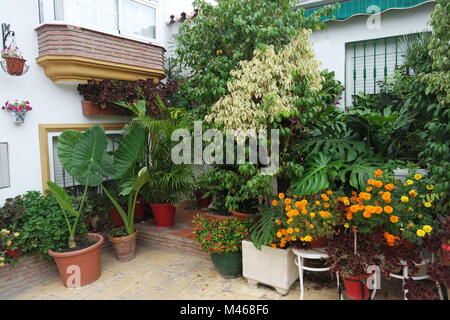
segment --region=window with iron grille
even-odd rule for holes
[[[385,82],[388,77],[393,74],[396,69],[404,63],[404,56],[406,52],[405,42],[412,41],[417,33],[407,35],[374,39],[348,43],[346,43],[346,57],[345,86],[346,90],[345,101],[346,106],[352,106],[353,95],[364,94],[373,94],[379,92],[380,83]]]
[[[0,189],[10,187],[10,181],[9,164],[8,143],[4,142],[0,142]]]
[[[50,156],[51,176],[51,180],[60,186],[66,188],[73,188],[77,189],[82,186],[68,173],[64,170],[59,159],[57,155],[57,149],[58,137],[60,133],[53,135],[49,135],[50,142]],[[108,143],[107,150],[108,152],[116,150],[118,147],[119,142],[122,136],[121,132],[112,132],[110,131],[106,133]],[[108,178],[104,180],[109,180]]]

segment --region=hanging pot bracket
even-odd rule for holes
[[[29,69],[29,65],[27,64],[24,65],[23,72],[20,74],[16,74],[12,73],[7,70],[6,61],[4,60],[3,59],[0,63],[3,70],[7,73],[13,76],[21,76],[27,73]]]

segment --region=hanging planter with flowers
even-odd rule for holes
[[[8,102],[10,101],[6,101],[5,104],[2,108],[2,109],[11,113],[14,122],[19,125],[24,123],[26,114],[27,112],[32,111],[32,108],[29,101],[24,101],[18,102],[18,100],[17,100],[13,103]]]
[[[23,57],[17,45],[13,42],[10,46],[6,48],[1,51],[1,57],[5,60],[2,64],[2,68],[11,75],[15,76],[19,76],[25,74],[28,70],[28,65],[25,64],[26,60]]]

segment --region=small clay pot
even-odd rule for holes
[[[243,221],[247,220],[255,216],[253,214],[249,214],[240,212],[234,210],[230,212],[232,213],[231,214],[235,217]]]
[[[24,68],[26,60],[24,59],[7,57],[3,59],[5,59],[7,68],[7,72],[12,75],[22,75]]]
[[[134,234],[123,237],[115,238],[110,237],[109,240],[114,250],[117,260],[121,262],[126,262],[132,260],[135,256],[136,238],[137,240],[137,231]]]
[[[89,233],[88,235],[90,239],[97,242],[93,245],[87,248],[70,252],[56,252],[52,250],[48,250],[48,254],[54,258],[62,281],[64,286],[73,288],[76,287],[81,287],[89,284],[97,280],[101,274],[101,247],[104,241],[103,235],[96,233]]]
[[[314,239],[310,242],[311,249],[312,248],[322,248],[326,247],[328,243],[328,239],[325,237],[318,237]]]

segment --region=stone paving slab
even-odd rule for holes
[[[249,287],[244,278],[226,279],[220,276],[213,266],[209,258],[157,250],[143,246],[138,246],[135,260],[124,263],[118,262],[110,249],[102,253],[102,275],[96,282],[82,288],[74,289],[64,288],[58,276],[13,298],[17,300],[125,300],[129,299],[138,300],[278,300],[295,300],[299,298],[299,288],[298,281],[293,285],[288,295],[280,296],[276,291],[269,287],[261,285],[255,289]],[[305,300],[331,300],[338,299],[337,291],[334,281],[322,284],[306,279],[305,290]],[[376,295],[380,299],[402,299],[401,282],[396,279],[382,284],[384,286],[388,284],[389,288],[381,291]]]

